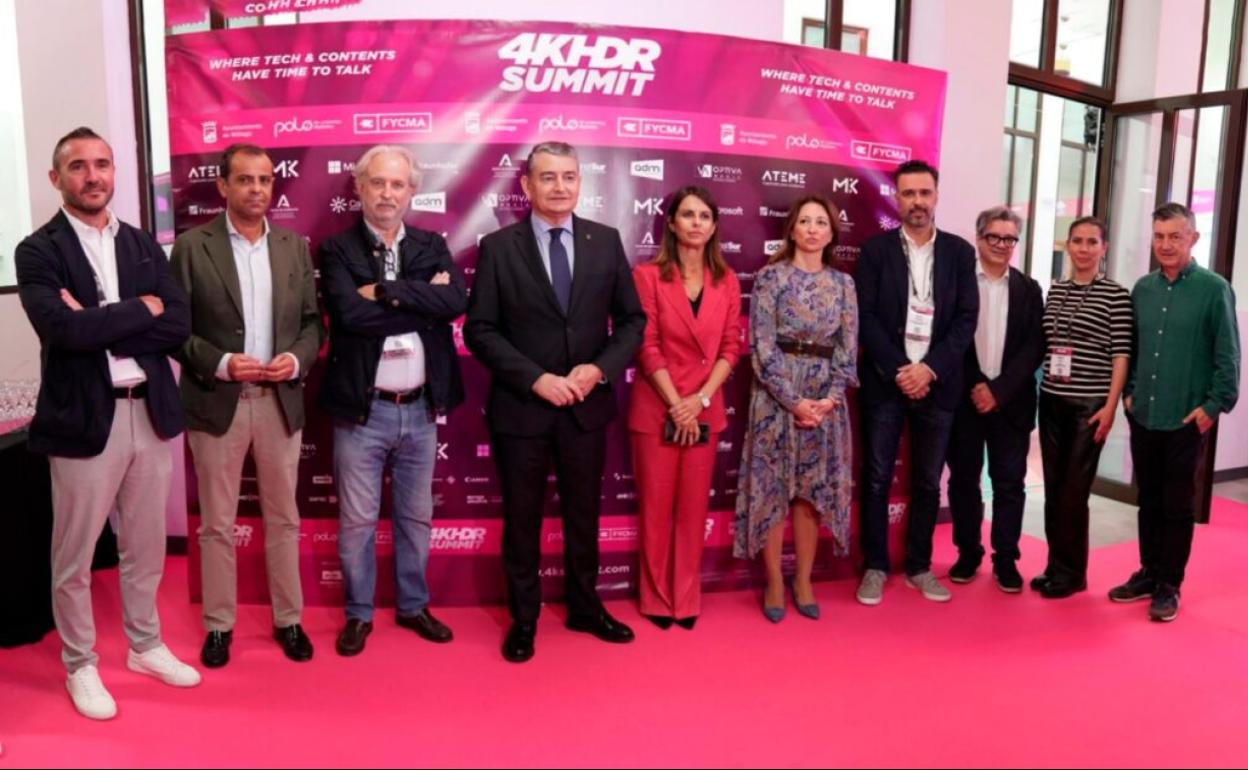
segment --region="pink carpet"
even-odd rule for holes
[[[266,609],[244,607],[229,667],[207,674],[201,688],[181,692],[125,670],[115,573],[106,573],[96,589],[103,677],[119,703],[119,718],[106,724],[77,717],[65,693],[55,633],[38,645],[0,652],[0,765],[13,766],[663,766],[1242,766],[1248,759],[1248,506],[1217,500],[1211,526],[1199,529],[1181,616],[1171,625],[1146,622],[1146,604],[1112,605],[1103,594],[1136,565],[1134,542],[1102,549],[1093,554],[1090,592],[1062,602],[1001,594],[984,574],[946,605],[933,605],[892,577],[883,606],[857,606],[849,581],[817,585],[825,619],[814,623],[792,613],[776,628],[762,619],[754,593],[711,594],[696,631],[660,631],[639,619],[634,604],[617,601],[610,609],[638,629],[637,643],[616,648],[561,629],[562,607],[551,607],[543,617],[535,661],[519,667],[503,663],[497,651],[506,620],[502,608],[441,610],[458,636],[453,645],[434,647],[382,617],[363,657],[344,661],[331,649],[340,614],[324,608],[310,611],[304,623],[318,648],[314,662],[289,664],[269,639]],[[201,637],[197,608],[186,604],[186,559],[172,557],[161,596],[166,639],[177,654],[195,661]],[[938,528],[937,571],[942,575],[953,557],[948,526]],[[1029,540],[1022,568],[1029,577],[1042,565],[1043,544]]]

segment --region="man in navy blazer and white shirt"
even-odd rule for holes
[[[922,160],[913,160],[898,166],[894,176],[901,227],[874,237],[863,246],[855,279],[858,291],[862,358],[860,399],[863,437],[863,486],[860,511],[866,569],[856,597],[865,605],[879,605],[888,571],[889,494],[903,425],[910,426],[910,499],[905,562],[906,582],[932,601],[948,601],[952,595],[931,572],[932,539],[940,501],[939,484],[957,405],[963,396],[964,358],[975,332],[979,307],[974,248],[961,237],[935,229],[934,216],[938,200],[938,171]]]

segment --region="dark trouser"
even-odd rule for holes
[[[1159,583],[1179,588],[1183,581],[1191,550],[1195,521],[1196,468],[1204,449],[1207,434],[1201,434],[1194,422],[1180,429],[1171,431],[1156,431],[1145,428],[1129,419],[1132,458],[1139,494],[1139,545],[1142,568]]]
[[[889,495],[903,426],[908,422],[910,429],[910,501],[906,541],[905,572],[909,576],[930,570],[933,535],[940,503],[939,484],[953,422],[953,412],[937,407],[930,398],[919,402],[892,401],[862,406],[861,423],[864,438],[862,510],[861,522],[866,569],[888,571],[890,566],[888,553]]]
[[[536,622],[541,610],[541,535],[549,469],[553,458],[563,526],[566,600],[570,617],[596,618],[603,608],[596,591],[599,562],[598,542],[601,487],[605,460],[605,430],[584,432],[570,412],[564,412],[549,432],[532,438],[494,434],[493,443],[503,494],[504,524],[503,559],[509,593],[510,613],[516,622]]]
[[[1089,499],[1103,445],[1094,442],[1095,426],[1088,425],[1088,420],[1105,405],[1105,398],[1070,398],[1042,392],[1039,407],[1040,437],[1045,481],[1045,531],[1049,549],[1048,562],[1045,572],[1053,582],[1063,585],[1086,583],[1089,545]]]
[[[955,417],[948,455],[949,474],[948,493],[954,527],[954,541],[962,557],[980,560],[984,554],[981,538],[984,509],[981,487],[981,477],[986,445],[993,498],[993,517],[991,535],[994,563],[1018,561],[1020,554],[1019,546],[1025,502],[1025,480],[1030,442],[1030,429],[1019,428],[998,412],[982,415],[968,405],[960,408]]]

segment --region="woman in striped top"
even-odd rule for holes
[[[1045,526],[1050,556],[1044,573],[1031,581],[1031,587],[1047,598],[1062,598],[1086,589],[1089,522],[1089,498],[1103,444],[1111,428],[1127,375],[1132,343],[1133,319],[1130,294],[1123,286],[1100,275],[1100,266],[1107,249],[1107,228],[1101,220],[1086,216],[1071,224],[1066,247],[1072,263],[1071,278],[1051,285],[1043,318],[1047,346],[1039,408],[1040,437],[1045,481]]]

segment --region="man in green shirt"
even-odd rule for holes
[[[1151,597],[1149,616],[1156,621],[1173,621],[1179,611],[1179,591],[1190,554],[1194,529],[1195,471],[1204,449],[1207,433],[1221,414],[1231,409],[1237,401],[1240,370],[1240,349],[1233,291],[1225,279],[1195,263],[1191,250],[1199,237],[1192,212],[1180,203],[1167,203],[1153,212],[1153,251],[1160,268],[1136,282],[1132,295],[1136,323],[1135,349],[1127,385],[1125,404],[1131,427],[1131,450],[1139,494],[1139,544],[1142,568],[1108,594],[1111,600],[1124,603]]]

